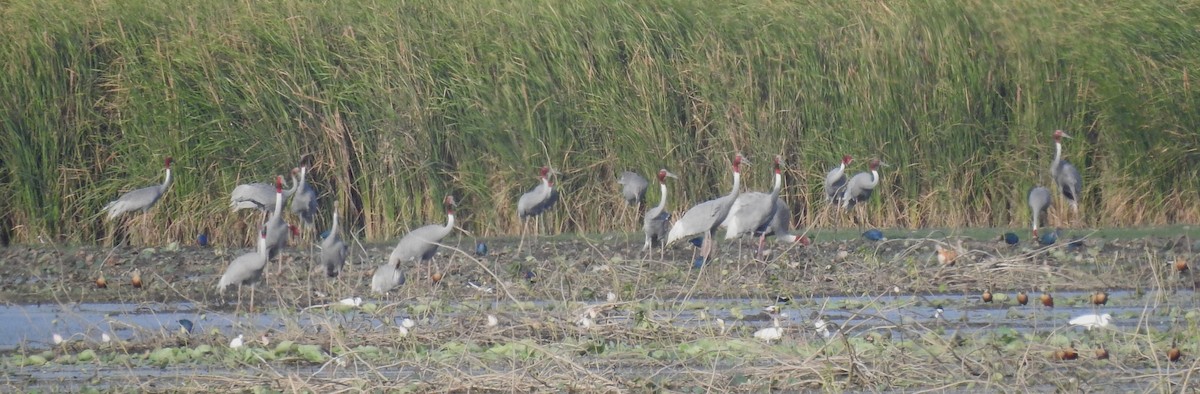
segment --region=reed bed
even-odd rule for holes
[[[95,242],[109,233],[99,209],[121,192],[161,181],[161,158],[176,157],[176,181],[162,201],[128,235],[138,242],[160,243],[208,232],[216,244],[249,244],[254,220],[227,211],[228,193],[239,183],[267,181],[304,161],[312,163],[312,183],[321,194],[322,226],[334,201],[365,240],[386,240],[440,216],[441,195],[457,195],[462,227],[481,235],[516,234],[515,198],[534,185],[537,166],[550,165],[560,170],[561,205],[544,218],[549,232],[604,232],[631,227],[612,215],[623,207],[614,182],[622,170],[648,174],[663,166],[680,174],[670,206],[677,210],[727,190],[732,152],[743,151],[756,163],[746,174],[749,189],[768,189],[768,158],[783,153],[789,164],[784,194],[801,226],[843,226],[845,218],[822,216],[820,181],[843,153],[856,156],[856,173],[871,156],[891,162],[866,212],[875,226],[1022,226],[1029,218],[1023,196],[1035,184],[1048,185],[1053,129],[1069,131],[1064,155],[1081,169],[1085,181],[1079,226],[1136,226],[1200,222],[1198,94],[1190,77],[1200,65],[1200,7],[1196,2],[1072,3],[918,0],[901,2],[775,1],[724,2],[480,1],[465,3],[371,0],[344,4],[292,0],[191,2],[134,0],[42,2],[15,0],[0,8],[0,112],[0,230],[1,240]],[[1053,212],[1056,223],[1072,223]]]

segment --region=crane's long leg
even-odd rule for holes
[[[527,230],[528,222],[528,217],[521,219],[522,221],[520,241],[516,253],[518,258],[522,250],[525,237],[525,234]]]

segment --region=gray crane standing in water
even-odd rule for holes
[[[254,285],[261,280],[264,269],[268,261],[267,238],[267,229],[265,225],[260,226],[256,251],[243,254],[232,261],[227,268],[217,284],[218,291],[225,291],[228,286],[237,284],[238,288],[238,303],[241,304],[241,286],[246,285],[251,286],[251,298],[250,305],[252,310],[254,302]]]
[[[318,197],[316,192],[307,181],[307,165],[302,165],[300,169],[299,183],[295,186],[296,190],[291,200],[290,209],[301,218],[304,228],[312,228],[314,217],[317,213],[318,209]]]
[[[848,155],[844,155],[839,165],[831,169],[827,174],[824,183],[825,196],[826,202],[832,205],[840,205],[842,197],[845,192],[845,186],[847,181],[847,177],[845,171],[847,167],[853,160],[852,156]]]
[[[726,219],[740,192],[740,168],[742,164],[750,164],[739,152],[734,158],[732,163],[733,179],[733,186],[731,191],[728,195],[701,203],[687,210],[682,218],[674,223],[668,235],[667,245],[681,239],[698,234],[703,234],[703,241],[701,245],[701,258],[704,263],[709,262],[714,248],[715,239],[715,233],[721,223]]]
[[[774,159],[773,174],[773,187],[771,193],[754,192],[742,193],[737,198],[725,220],[721,225],[726,228],[725,239],[730,240],[737,239],[743,235],[758,232],[760,239],[758,252],[761,252],[766,233],[765,229],[770,226],[770,222],[774,219],[778,207],[785,205],[778,196],[782,186],[782,175],[781,170],[782,156],[776,155]],[[739,254],[741,249],[739,243]]]
[[[660,188],[660,200],[657,206],[653,207],[646,212],[643,222],[643,229],[645,233],[645,241],[643,250],[648,250],[653,247],[662,245],[667,235],[667,223],[670,219],[671,213],[665,209],[668,196],[668,190],[666,184],[666,177],[677,178],[677,176],[665,169],[660,169],[657,174],[657,178]]]
[[[1075,166],[1065,160],[1061,159],[1062,151],[1062,138],[1072,138],[1061,130],[1056,130],[1053,135],[1055,142],[1055,156],[1050,168],[1052,177],[1059,189],[1061,193],[1068,201],[1073,213],[1078,214],[1078,201],[1080,200],[1082,187],[1082,179],[1079,172]]]
[[[173,159],[167,156],[164,161],[165,174],[165,178],[162,184],[142,188],[130,191],[122,195],[118,198],[108,203],[103,209],[108,212],[108,220],[113,220],[126,212],[137,211],[146,211],[156,203],[166,191],[172,179],[171,174],[171,166]]]
[[[449,195],[444,198],[443,203],[447,217],[445,225],[435,224],[426,225],[411,231],[401,239],[390,255],[387,263],[374,273],[371,286],[373,293],[384,293],[403,283],[403,274],[399,267],[400,263],[419,259],[423,263],[432,259],[435,255],[441,240],[450,234],[454,228],[455,222],[455,209],[456,203],[454,197]]]
[[[257,209],[266,214],[274,211],[275,205],[275,185],[271,183],[266,183],[261,182],[255,183],[242,184],[236,187],[231,194],[230,205],[232,211],[237,211],[243,209]],[[285,200],[290,196],[297,191],[299,184],[296,178],[296,174],[299,170],[294,168],[291,172],[292,182],[291,188],[283,191],[283,199]]]
[[[1044,216],[1051,202],[1051,194],[1049,190],[1041,186],[1034,186],[1028,194],[1028,202],[1032,215],[1032,234],[1035,241],[1038,237],[1038,230],[1040,223],[1039,219]]]
[[[334,278],[338,276],[345,262],[348,252],[347,246],[341,239],[339,233],[339,228],[337,204],[335,203],[333,208],[332,217],[332,222],[328,235],[321,241],[320,263],[324,266],[327,277]]]
[[[518,218],[522,221],[521,240],[518,247],[517,254],[522,250],[528,220],[532,217],[536,218],[542,213],[552,207],[558,201],[558,192],[553,187],[553,183],[547,178],[551,175],[558,174],[558,172],[547,166],[543,166],[539,171],[539,184],[534,187],[531,191],[525,193],[519,198],[517,206]],[[534,232],[535,239],[538,232],[537,225]]]
[[[622,196],[627,203],[626,208],[622,212],[622,224],[625,218],[632,207],[635,212],[639,211],[644,199],[649,183],[647,179],[636,173],[628,171],[623,171],[617,183],[622,185]]]
[[[873,189],[878,185],[879,181],[878,167],[888,165],[878,159],[871,159],[868,166],[870,172],[861,172],[856,174],[847,181],[841,203],[844,210],[854,207],[858,203],[867,201],[873,193]]]

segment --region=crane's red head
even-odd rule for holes
[[[544,178],[548,176],[550,170],[548,166],[544,166],[540,168],[539,172],[539,176],[540,178]]]
[[[871,170],[875,170],[879,168],[882,163],[879,159],[872,159],[869,163],[869,169]]]
[[[852,161],[853,159],[851,155],[844,155],[842,158],[842,163],[845,165],[849,165]]]
[[[745,163],[749,163],[741,153],[737,153],[733,160],[733,168],[734,172],[740,172],[740,168],[741,164]]]
[[[678,177],[674,174],[665,169],[660,169],[657,176],[660,183],[664,183],[666,177],[676,178]]]
[[[1055,130],[1054,134],[1053,135],[1056,142],[1060,142],[1062,138],[1071,138],[1071,137],[1061,130]]]
[[[456,205],[456,201],[453,195],[447,195],[443,200],[443,205],[448,214],[454,214]]]
[[[282,189],[283,177],[281,176],[277,176],[276,183],[276,189],[277,193],[282,193]]]
[[[288,224],[288,228],[291,233],[292,237],[297,237],[300,235],[299,232],[299,228],[296,226],[292,224]]]
[[[173,159],[171,156],[167,156],[164,161],[165,165],[166,168],[170,168],[173,161]]]
[[[782,156],[780,155],[775,155],[774,160],[774,170],[776,174],[780,174],[781,172],[781,168],[783,161]]]
[[[260,238],[265,239],[267,235],[267,230],[265,224],[264,226],[260,226]]]
[[[795,242],[800,244],[803,246],[807,246],[811,244],[811,240],[806,236],[802,235],[795,240]]]

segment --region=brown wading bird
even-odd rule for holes
[[[1053,298],[1050,293],[1044,292],[1041,296],[1041,301],[1044,306],[1048,307],[1052,307],[1054,306],[1054,302]]]
[[[958,255],[958,254],[954,249],[944,248],[937,244],[936,249],[937,259],[940,264],[946,265],[953,266]]]
[[[993,300],[993,296],[989,289],[985,289],[982,295],[982,301],[986,303],[991,303]]]
[[[1028,304],[1028,296],[1026,292],[1022,291],[1018,293],[1017,298],[1018,304],[1023,306]]]
[[[1073,213],[1078,214],[1078,202],[1080,199],[1082,187],[1082,180],[1078,170],[1071,164],[1065,160],[1061,160],[1062,149],[1062,145],[1061,141],[1063,137],[1072,138],[1061,130],[1054,131],[1055,149],[1055,156],[1051,166],[1051,174],[1061,193],[1068,201]]]
[[[253,308],[254,300],[254,286],[261,278],[269,258],[267,235],[267,227],[261,226],[259,232],[257,250],[241,255],[231,262],[217,284],[217,289],[222,292],[232,285],[238,285],[238,303],[241,304],[241,289],[243,285],[249,285],[251,289],[250,307]]]
[[[1072,342],[1067,348],[1058,350],[1054,354],[1054,359],[1059,360],[1076,360],[1078,357],[1078,352],[1074,347]]]
[[[1174,268],[1179,272],[1186,272],[1189,268],[1187,261],[1182,255],[1176,256],[1174,264]]]
[[[1108,359],[1109,355],[1106,349],[1102,347],[1100,347],[1095,350],[1095,354],[1096,358],[1101,360]]]
[[[132,274],[131,281],[131,285],[135,288],[140,288],[144,285],[141,277],[140,270],[135,269]]]
[[[716,231],[728,215],[740,192],[740,168],[742,164],[749,164],[741,154],[737,153],[734,157],[732,165],[733,177],[733,186],[731,192],[725,196],[698,204],[686,211],[682,218],[673,224],[668,234],[667,245],[671,244],[678,240],[702,233],[703,239],[701,245],[700,258],[706,263],[710,260],[714,248]]]
[[[1172,362],[1178,361],[1182,356],[1182,352],[1177,346],[1176,342],[1174,340],[1172,346],[1167,352],[1167,359]]]
[[[373,292],[382,294],[403,283],[405,278],[399,268],[399,263],[420,259],[420,263],[425,263],[434,257],[438,248],[438,243],[453,231],[455,223],[455,209],[456,203],[454,197],[449,195],[444,198],[443,203],[447,217],[446,225],[431,224],[413,230],[402,238],[392,252],[387,263],[377,269],[372,279],[371,288]]]
[[[671,218],[671,213],[665,209],[668,196],[668,190],[666,184],[666,177],[677,178],[677,176],[665,169],[660,169],[657,175],[660,191],[660,200],[658,205],[648,210],[645,215],[643,228],[645,235],[645,242],[642,250],[648,250],[653,247],[662,246],[667,234],[667,224]]]
[[[548,177],[552,175],[558,174],[558,172],[548,166],[543,166],[539,171],[539,183],[530,191],[525,193],[519,198],[517,207],[518,217],[522,222],[521,238],[517,252],[519,253],[523,247],[523,243],[529,218],[534,217],[535,219],[545,211],[553,207],[558,199],[558,192],[553,188],[553,184]],[[534,236],[535,240],[539,231],[535,220],[535,227]]]
[[[1091,302],[1095,305],[1107,305],[1108,296],[1106,292],[1098,291],[1091,296]]]
[[[102,272],[101,272],[99,276],[95,281],[96,286],[99,288],[107,288],[107,282]]]

